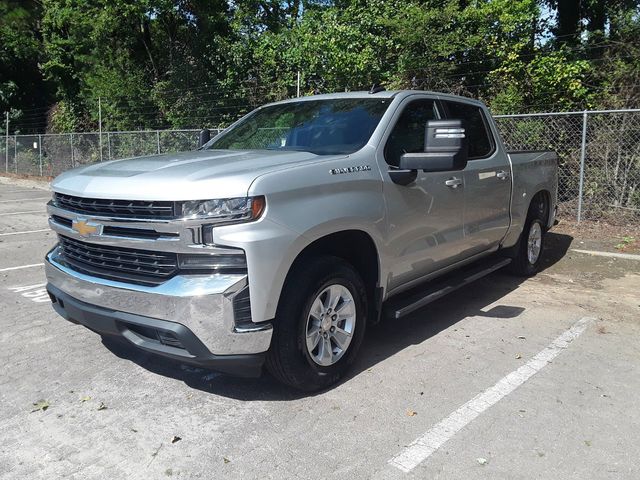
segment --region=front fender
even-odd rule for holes
[[[346,157],[322,162],[314,162],[304,165],[263,175],[257,178],[250,188],[249,195],[265,195],[267,206],[262,219],[258,222],[215,228],[214,233],[214,243],[245,249],[247,257],[252,319],[256,322],[273,319],[286,277],[294,261],[307,246],[325,236],[345,230],[360,230],[371,236],[378,249],[382,244],[381,240],[384,214],[381,179],[374,162],[360,159]],[[370,164],[372,168],[345,174],[332,174],[331,169]]]

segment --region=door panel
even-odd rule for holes
[[[497,148],[495,140],[484,111],[479,105],[445,100],[444,104],[447,111],[447,118],[463,120],[469,145],[469,160],[464,172],[465,193],[464,226],[466,241],[466,254],[471,255],[497,247],[507,231],[510,223],[511,170],[509,160],[506,154]]]
[[[464,200],[464,184],[463,172],[449,172],[427,173],[419,171],[414,182],[406,186],[394,184],[384,172],[384,194],[387,214],[386,218],[387,250],[390,265],[386,288],[390,291],[444,267],[460,259],[464,240],[463,222]],[[431,119],[441,118],[433,99],[421,98],[406,101],[392,122],[393,127],[384,144],[384,150],[379,152],[378,160],[383,167],[396,168],[401,154],[423,151],[426,122]],[[455,188],[444,183],[454,177],[463,183]]]
[[[505,235],[509,226],[510,218],[510,212],[511,178],[508,160],[504,154],[496,154],[489,158],[469,161],[464,173],[466,193],[466,199],[464,213],[464,226],[470,252],[473,254],[496,247]]]
[[[464,187],[452,188],[445,185],[446,181],[454,177],[462,180],[461,172],[419,173],[415,182],[407,186],[396,185],[389,181],[384,183],[384,196],[387,203],[387,228],[388,250],[393,259],[388,280],[388,289],[390,290],[440,269],[463,258],[464,243],[463,220],[464,198]]]

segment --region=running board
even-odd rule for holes
[[[486,260],[482,260],[472,264],[459,270],[435,279],[429,282],[425,286],[415,288],[396,297],[390,299],[384,306],[384,310],[386,318],[401,318],[454,291],[491,273],[511,263],[511,258],[493,258]]]

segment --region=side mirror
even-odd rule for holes
[[[198,148],[200,148],[209,141],[211,137],[211,133],[209,129],[204,129],[199,132],[198,144]]]
[[[468,155],[468,145],[466,135],[461,120],[429,120],[425,129],[425,147],[424,152],[403,154],[400,158],[400,170],[422,170],[426,172],[435,172],[461,170],[466,166]]]

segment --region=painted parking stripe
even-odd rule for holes
[[[18,294],[26,299],[36,303],[46,303],[50,302],[50,298],[48,293],[46,289],[46,283],[40,283],[35,285],[19,286],[9,287],[8,289],[14,293]]]
[[[26,234],[27,234],[52,231],[50,229],[46,228],[47,229],[42,229],[26,231],[10,232],[4,233],[0,233],[0,236],[8,236]]]
[[[23,193],[28,192],[32,193],[35,191],[33,190],[24,189],[14,190],[7,190],[0,188],[0,193]]]
[[[638,260],[640,261],[640,255],[634,254],[621,253],[611,252],[595,251],[587,250],[576,249],[572,249],[574,252],[598,256],[617,258],[625,259]]]
[[[388,461],[389,464],[407,473],[424,461],[457,433],[465,427],[482,413],[523,384],[542,369],[564,350],[568,347],[570,343],[582,334],[586,328],[595,319],[588,317],[583,317],[525,364],[501,379],[494,385],[467,402],[447,417],[435,425],[422,436],[411,443],[400,453]]]
[[[19,266],[14,267],[0,268],[0,272],[10,271],[23,269],[30,268],[39,267],[45,265],[42,263],[37,263],[39,264],[34,264]]]
[[[47,191],[45,190],[39,190],[41,191],[35,190],[4,190],[0,188],[0,196],[11,195],[16,195],[20,193],[36,193],[41,195]]]
[[[34,198],[12,199],[10,200],[0,200],[0,203],[23,202],[28,201],[44,200],[48,200],[52,198],[50,197],[36,197]]]
[[[27,214],[42,213],[46,213],[46,211],[44,210],[37,210],[35,211],[30,211],[14,212],[4,213],[0,213],[0,216],[7,216],[16,215]]]

